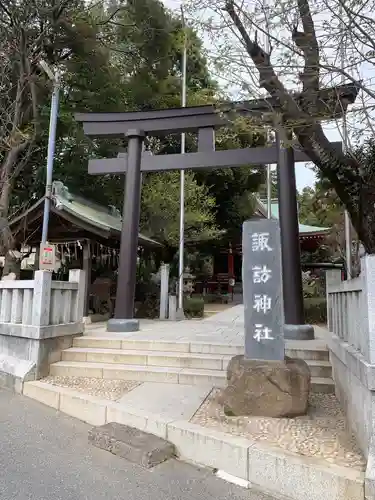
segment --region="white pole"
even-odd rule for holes
[[[183,297],[184,279],[183,281],[184,273],[184,215],[185,193],[185,174],[184,170],[180,170],[180,224],[179,247],[179,274],[178,297],[178,316],[183,317]],[[186,84],[187,62],[187,35],[185,29],[185,23],[183,7],[181,5],[182,25],[184,32],[185,30],[184,39],[184,44],[182,62],[182,85],[181,106],[186,108]],[[185,154],[185,133],[181,133],[181,154]]]
[[[267,166],[267,218],[270,219],[272,214],[271,211],[272,189],[272,181],[271,170],[271,166],[269,163]]]
[[[352,276],[352,251],[351,228],[351,223],[349,214],[346,209],[344,213],[345,241],[345,253],[347,273],[347,277],[349,280]],[[344,38],[345,28],[343,20],[343,9],[340,5],[340,13],[341,35],[340,50],[341,68],[343,72],[345,68],[345,53]],[[347,121],[346,112],[344,112],[342,122],[343,150],[345,154],[348,152],[348,136]],[[342,84],[346,83],[345,82],[345,78],[342,72],[341,77]]]

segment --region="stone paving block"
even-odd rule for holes
[[[132,408],[129,408],[121,405],[116,402],[112,402],[107,404],[107,414],[106,423],[116,422],[120,424],[128,426],[135,427],[142,430],[145,430],[147,426],[147,416],[146,414]]]
[[[176,421],[168,424],[168,439],[173,442],[179,455],[182,459],[186,459],[197,464],[219,469],[242,479],[248,480],[248,447],[252,444],[248,440],[241,437],[232,436],[185,421]]]
[[[79,419],[92,425],[103,425],[106,421],[106,401],[96,397],[85,394],[80,394],[67,388],[60,388],[60,403],[59,410],[66,414]]]
[[[220,343],[216,341],[209,342],[203,342],[197,341],[191,343],[190,349],[192,353],[213,354],[233,356],[239,354],[243,354],[244,350],[244,346],[239,346],[229,345],[229,343]]]
[[[95,427],[89,431],[89,442],[93,445],[142,466],[146,468],[151,468],[167,460],[175,455],[175,450],[174,445],[161,438],[132,427],[112,422],[99,427]]]
[[[103,373],[102,364],[98,363],[94,363],[67,361],[62,361],[55,363],[50,366],[50,375],[55,376],[75,376],[80,377],[99,378],[103,378]]]
[[[81,337],[77,337],[73,339],[73,347],[77,347],[84,348],[82,347],[93,348],[102,348],[121,349],[122,338],[117,339],[105,337],[94,337],[85,335]]]
[[[26,396],[30,398],[38,401],[46,405],[59,410],[60,389],[59,387],[55,387],[45,383],[36,381],[31,382],[27,382],[24,384],[23,393]]]
[[[248,448],[249,456],[249,472],[248,481],[262,491],[274,496],[294,500],[360,500],[364,498],[364,473],[353,469],[336,466],[322,459],[305,457],[289,454],[285,450],[281,452],[270,447],[257,445]]]
[[[211,389],[197,385],[196,386],[182,385],[177,386],[169,383],[164,383],[146,382],[125,394],[119,399],[119,403],[127,410],[130,408],[136,408],[142,410],[149,416],[157,416],[164,417],[167,421],[184,419],[189,420],[195,413],[206,398]],[[156,432],[152,431],[153,435]]]
[[[204,385],[209,386],[224,387],[226,384],[226,375],[224,371],[204,370],[184,368],[180,371],[178,380],[180,384],[195,386],[199,386]]]

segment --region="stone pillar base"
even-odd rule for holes
[[[181,321],[186,319],[185,317],[184,310],[179,308],[178,308],[176,312],[176,319],[177,321]]]
[[[237,355],[230,360],[227,370],[228,386],[218,395],[218,401],[224,408],[225,414],[229,416],[259,416],[279,418],[286,417],[296,417],[307,413],[311,379],[310,369],[305,361],[300,359],[292,359],[287,357],[281,361],[260,360],[248,359],[241,355]]]
[[[139,320],[137,319],[123,319],[111,318],[107,323],[107,331],[110,332],[115,332],[119,333],[124,332],[134,332],[139,331]]]
[[[314,333],[314,327],[311,325],[298,325],[284,324],[284,339],[291,340],[312,340],[315,338]]]

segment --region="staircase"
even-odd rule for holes
[[[50,368],[50,374],[54,376],[68,376],[132,380],[143,382],[157,382],[194,385],[199,384],[221,387],[226,385],[226,369],[229,361],[234,355],[243,353],[243,346],[227,345],[223,343],[175,342],[156,340],[138,340],[106,336],[83,336],[74,339],[73,347],[63,351],[61,361],[52,364]],[[304,359],[310,367],[312,378],[312,388],[313,392],[333,393],[334,387],[328,350],[321,341],[287,341],[286,348],[286,356]]]

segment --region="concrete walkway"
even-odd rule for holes
[[[157,499],[174,500],[274,500],[270,497],[235,486],[216,478],[210,470],[198,468],[173,460],[163,464],[150,471],[145,470],[125,460],[88,445],[87,438],[89,426],[75,419],[68,417],[29,399],[0,390],[0,438],[1,442],[0,463],[0,500],[153,500]]]
[[[208,318],[201,320],[188,320],[175,322],[171,321],[145,320],[140,320],[140,331],[127,333],[115,334],[106,332],[106,322],[94,323],[85,327],[85,336],[98,336],[110,338],[118,338],[119,334],[122,338],[140,340],[151,340],[193,342],[197,341],[212,342],[223,342],[240,346],[244,346],[244,336],[243,305],[238,305],[216,314]]]
[[[155,341],[179,343],[197,343],[218,344],[222,343],[227,346],[239,347],[243,349],[244,345],[244,306],[241,304],[232,307],[202,320],[188,320],[177,322],[153,320],[140,320],[140,331],[136,332],[116,334],[106,332],[106,323],[96,323],[86,326],[84,335],[89,337],[93,336],[112,339],[121,337],[123,339],[137,341]],[[287,341],[288,348],[295,349],[308,347],[313,348],[321,348],[326,346],[326,342],[324,338],[324,329],[315,326],[315,335],[316,339],[311,341]]]

